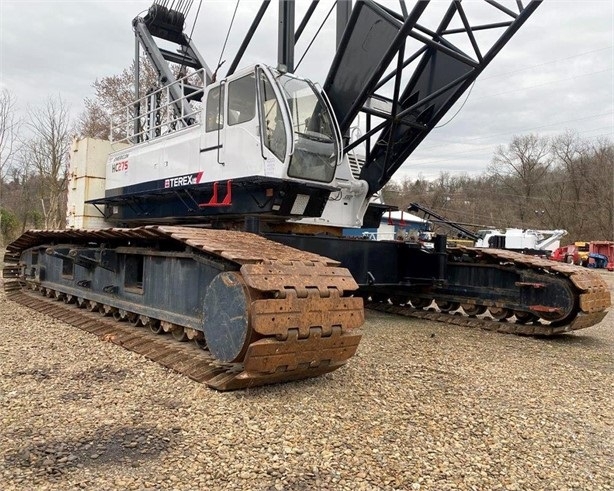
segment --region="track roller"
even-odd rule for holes
[[[440,311],[442,312],[446,312],[447,313],[452,312],[460,308],[460,303],[458,302],[442,301],[437,301],[436,304]]]
[[[99,310],[100,313],[103,317],[112,316],[114,317],[114,315],[117,310],[117,309],[111,306],[105,304],[100,307]]]
[[[536,321],[538,320],[538,316],[534,314],[529,312],[519,311],[514,311],[514,315],[516,318],[516,322],[520,323],[521,324],[525,324]]]
[[[180,327],[170,332],[172,336],[176,341],[182,342],[186,342],[189,340],[184,328]]]
[[[156,319],[150,319],[148,323],[147,322],[147,326],[152,333],[159,335],[164,334],[165,331],[163,327],[163,323]]]
[[[427,307],[432,303],[432,299],[419,298],[415,297],[417,298],[411,298],[411,303],[414,308],[418,309],[422,309]]]
[[[99,310],[101,306],[102,305],[97,302],[89,300],[86,304],[86,309],[90,311],[91,312],[99,312]]]
[[[509,309],[497,307],[489,307],[489,312],[492,317],[496,320],[501,321],[505,320],[513,316],[514,312]]]
[[[466,315],[473,317],[483,314],[487,311],[487,307],[481,305],[471,304],[463,303],[465,304],[461,304],[461,306]]]
[[[394,295],[390,297],[390,302],[394,305],[398,305],[398,306],[410,304],[410,298],[403,296]]]

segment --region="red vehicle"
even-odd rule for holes
[[[558,248],[551,254],[550,259],[571,264],[581,265],[596,268],[606,268],[610,271],[614,271],[614,242],[610,241],[593,241],[589,243],[583,242],[579,242]]]
[[[573,244],[571,244],[566,246],[560,247],[554,250],[550,257],[553,261],[565,262],[570,264],[583,265],[583,252],[586,256],[588,251],[583,251],[582,251],[580,246]]]
[[[589,266],[595,263],[595,267],[599,267],[599,260],[605,258],[606,265],[604,266],[610,271],[614,271],[614,242],[610,241],[591,241],[589,247]]]

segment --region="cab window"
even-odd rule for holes
[[[206,107],[206,126],[205,128],[206,132],[216,131],[222,128],[224,124],[223,106],[222,102],[224,97],[224,93],[223,86],[218,86],[210,90],[207,96]]]
[[[261,104],[260,113],[261,111],[261,122],[264,145],[281,161],[285,160],[287,142],[281,109],[278,101],[272,86],[264,73],[260,73]]]
[[[251,74],[233,81],[228,84],[228,125],[231,126],[249,121],[254,118],[256,110],[256,97],[255,78],[254,74]]]

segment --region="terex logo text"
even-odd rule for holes
[[[164,188],[171,188],[184,186],[198,184],[200,183],[203,173],[202,171],[197,173],[165,179],[164,182]]]

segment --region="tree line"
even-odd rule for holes
[[[487,170],[476,177],[454,176],[442,171],[437,179],[429,180],[420,178],[389,183],[383,190],[384,201],[404,209],[411,202],[417,202],[453,221],[466,224],[475,229],[488,227],[503,228],[564,229],[569,231],[563,242],[583,240],[614,240],[614,146],[609,139],[594,140],[582,138],[573,131],[553,137],[541,136],[534,134],[513,137],[511,143],[497,147]]]
[[[497,149],[487,170],[476,177],[451,175],[443,170],[436,179],[417,178],[391,182],[381,191],[385,202],[403,209],[411,202],[418,202],[453,220],[478,227],[512,227],[546,229],[563,228],[569,231],[566,241],[614,239],[614,146],[609,139],[596,140],[584,139],[575,133],[569,132],[555,137],[549,137],[532,134],[514,137],[510,143]],[[94,82],[95,97],[84,101],[85,109],[76,121],[71,121],[69,109],[61,97],[49,97],[41,107],[28,109],[21,121],[17,115],[15,97],[6,89],[0,90],[0,242],[5,243],[29,228],[59,229],[65,226],[69,152],[73,137],[109,138],[109,113],[131,103],[132,68],[127,68],[121,74],[103,78]],[[140,89],[145,93],[156,85],[156,73],[145,63],[145,77]]]
[[[29,228],[59,229],[64,227],[66,211],[67,167],[69,151],[74,130],[67,106],[60,96],[48,98],[43,106],[28,109],[24,118],[20,119],[17,114],[15,97],[6,89],[1,89],[0,97],[0,242],[5,242]]]

